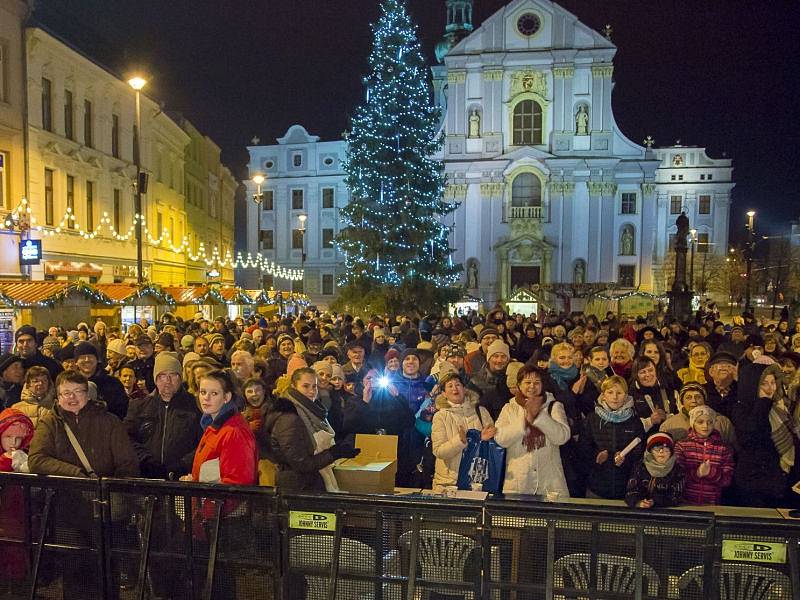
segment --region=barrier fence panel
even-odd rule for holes
[[[250,488],[142,480],[119,480],[103,479],[102,488],[110,534],[107,538],[109,567],[108,572],[123,580],[124,596],[138,599],[161,597],[214,599],[223,598],[252,599],[279,598],[278,587],[280,578],[279,539],[276,498],[271,488]]]
[[[717,582],[720,600],[747,598],[770,600],[800,600],[800,564],[797,559],[800,546],[800,528],[787,522],[741,518],[716,517],[715,529],[717,554],[713,563],[713,580]],[[692,589],[704,574],[702,569],[692,572],[687,572],[680,582],[681,589]]]
[[[105,571],[104,566],[103,523],[100,507],[100,489],[98,480],[63,478],[4,473],[0,482],[0,572],[3,589],[13,598],[80,598],[88,600],[107,597],[102,584]]]
[[[713,515],[702,513],[659,511],[635,511],[623,508],[537,503],[518,501],[491,501],[486,503],[485,523],[490,537],[490,555],[498,567],[489,570],[490,597],[517,600],[578,598],[627,599],[655,599],[678,598],[705,600],[712,597],[705,593],[701,577],[698,589],[682,596],[678,596],[678,582],[682,574],[693,567],[704,564],[707,549],[713,544]]]
[[[476,502],[455,502],[440,498],[401,499],[388,497],[363,497],[340,495],[310,496],[293,495],[282,497],[286,519],[284,534],[284,599],[347,600],[362,598],[393,600],[444,597],[479,599],[483,597],[481,589],[482,547],[481,535],[482,505]]]

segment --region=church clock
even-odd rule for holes
[[[531,13],[525,13],[518,18],[517,23],[517,28],[520,33],[525,36],[533,36],[538,32],[541,26],[541,21],[538,15]]]

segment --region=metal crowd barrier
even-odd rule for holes
[[[147,480],[93,480],[0,473],[0,587],[11,598],[127,599],[184,598],[190,599],[433,600],[453,598],[499,600],[638,599],[800,600],[800,525],[790,520],[719,517],[707,512],[647,510],[498,499],[474,501],[422,496],[276,495],[271,488],[249,488]]]

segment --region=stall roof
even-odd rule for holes
[[[9,307],[22,308],[49,304],[65,298],[72,294],[80,294],[89,299],[97,299],[93,296],[98,293],[91,287],[85,284],[66,281],[0,281],[0,303]],[[106,299],[100,294],[101,300]]]
[[[162,291],[158,287],[147,285],[140,288],[135,284],[111,283],[113,284],[98,284],[94,286],[96,290],[108,297],[115,304],[128,304],[139,298],[150,297],[157,301],[161,305],[175,305],[175,299],[169,294]]]

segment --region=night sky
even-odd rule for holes
[[[355,106],[362,100],[361,78],[365,73],[371,38],[370,24],[379,16],[379,0],[135,0],[38,0],[37,19],[91,56],[120,73],[138,63],[152,74],[148,94],[165,102],[167,110],[182,112],[223,148],[223,161],[240,177],[247,161],[246,146],[255,135],[268,145],[297,122],[324,140],[339,139]],[[638,143],[651,134],[659,144],[705,145],[712,157],[733,157],[735,187],[731,234],[740,236],[747,209],[758,210],[757,229],[781,234],[790,220],[800,217],[800,171],[795,166],[800,125],[797,61],[800,54],[800,4],[794,1],[738,0],[730,3],[711,0],[563,0],[558,3],[597,31],[610,22],[618,51],[615,61],[613,107],[621,131]],[[428,59],[433,61],[433,47],[445,30],[445,0],[408,0]],[[475,0],[475,27],[510,0]]]

